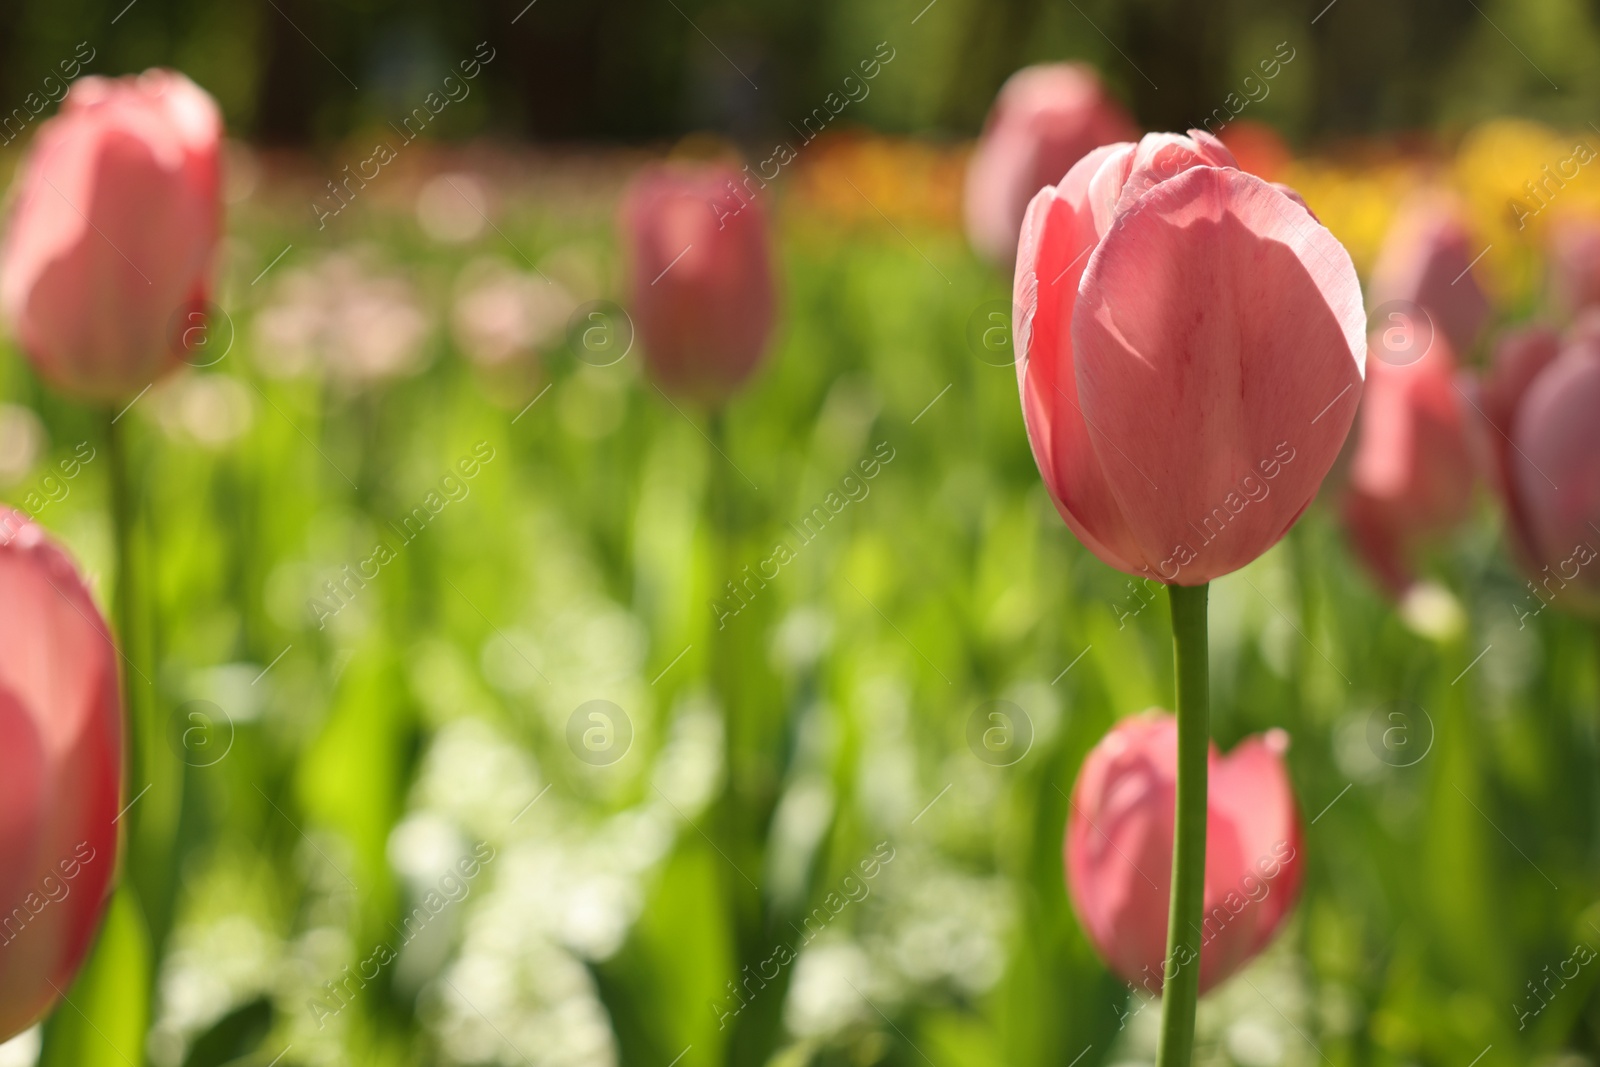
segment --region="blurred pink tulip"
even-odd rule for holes
[[[1563,610],[1600,616],[1600,480],[1600,367],[1600,334],[1575,329],[1557,352],[1548,333],[1526,335],[1502,346],[1488,394],[1494,396],[1485,413],[1501,420],[1490,443],[1496,450],[1496,469],[1502,472],[1499,484],[1516,557],[1530,576],[1533,596],[1528,609],[1535,615],[1544,604],[1559,603]]]
[[[1361,394],[1367,340],[1359,284],[1347,252],[1296,198],[1234,167],[1233,156],[1211,135],[1193,130],[1190,137],[1152,133],[1138,143],[1097,148],[1072,168],[1060,185],[1042,190],[1030,206],[1020,240],[1013,301],[1018,377],[1027,431],[1043,479],[1068,526],[1100,559],[1117,569],[1170,583],[1198,585],[1246,565],[1280,540],[1313,498],[1345,440]]]
[[[1387,589],[1397,597],[1403,595],[1413,582],[1409,558],[1420,543],[1449,531],[1469,515],[1480,450],[1472,436],[1481,428],[1462,392],[1471,383],[1459,380],[1455,359],[1444,336],[1438,336],[1424,354],[1403,365],[1376,358],[1370,364],[1360,416],[1359,440],[1350,472],[1349,491],[1345,501],[1345,521],[1359,552]]]
[[[1534,558],[1529,548],[1531,536],[1524,523],[1521,508],[1510,504],[1516,495],[1512,483],[1511,464],[1513,453],[1511,434],[1515,413],[1530,385],[1559,354],[1562,342],[1560,335],[1548,326],[1535,324],[1506,332],[1496,344],[1492,364],[1482,387],[1480,409],[1487,424],[1481,435],[1485,450],[1481,462],[1487,479],[1506,507],[1514,553],[1525,567]]]
[[[1384,306],[1396,302],[1425,310],[1437,331],[1444,334],[1455,352],[1468,353],[1489,317],[1490,305],[1471,268],[1484,249],[1467,231],[1461,206],[1444,193],[1435,190],[1417,196],[1402,207],[1386,236],[1371,278],[1371,304],[1375,313],[1374,328],[1389,325]],[[1403,306],[1396,314],[1410,314]]]
[[[1076,162],[1094,148],[1139,136],[1127,111],[1105,90],[1093,68],[1084,64],[1060,63],[1028,67],[1013,74],[1001,89],[988,116],[968,168],[964,192],[966,228],[972,245],[990,261],[1008,268],[1015,262],[1018,235],[1029,202],[1040,189],[1059,181]]]
[[[1115,974],[1154,995],[1166,979],[1192,960],[1165,960],[1173,844],[1177,729],[1174,715],[1154,709],[1119,722],[1087,755],[1073,792],[1065,839],[1065,862],[1069,894],[1085,932]],[[1288,746],[1287,734],[1277,729],[1243,740],[1227,757],[1210,748],[1204,904],[1199,981],[1202,994],[1235,973],[1268,945],[1297,900],[1303,873],[1300,820],[1283,756]]]
[[[0,261],[0,304],[27,354],[44,379],[81,399],[112,403],[136,394],[183,359],[189,318],[208,298],[221,221],[219,166],[220,114],[212,98],[180,73],[157,70],[115,80],[89,76],[75,84],[57,116],[42,125],[22,170]]]
[[[116,866],[118,808],[122,789],[122,725],[117,656],[107,626],[68,557],[23,514],[0,510],[0,769],[0,1042],[21,1031],[37,1020],[69,985],[91,942]]]
[[[1574,218],[1562,220],[1559,226],[1552,227],[1550,249],[1553,288],[1567,310],[1575,313],[1600,303],[1600,221]]]
[[[776,300],[768,223],[758,198],[739,182],[741,175],[728,165],[672,163],[648,167],[635,178],[623,198],[619,221],[630,264],[631,311],[647,364],[655,380],[668,392],[710,405],[727,399],[758,366],[772,331]]]

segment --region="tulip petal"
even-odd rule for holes
[[[1236,167],[1237,163],[1231,152],[1216,138],[1200,130],[1191,130],[1189,136],[1172,133],[1153,133],[1145,135],[1138,143],[1121,189],[1117,208],[1119,212],[1126,210],[1151,189],[1193,167]]]
[[[1093,185],[1103,170],[1116,171],[1132,154],[1131,144],[1097,148],[1074,166],[1058,187],[1042,189],[1028,209],[1019,246],[1014,297],[1014,339],[1024,418],[1035,457],[1062,517],[1077,537],[1101,558],[1133,574],[1145,566],[1092,450],[1077,395],[1069,322],[1077,286],[1098,240],[1097,207],[1103,208],[1106,220],[1116,192]]]
[[[45,1011],[70,981],[89,944],[114,871],[118,828],[114,823],[121,790],[121,711],[115,650],[102,617],[65,554],[20,513],[0,510],[0,801],[7,809],[0,821],[0,846],[7,870],[0,878],[0,916],[14,916],[20,906],[29,917],[19,929],[14,922],[0,936],[0,1041],[24,1028]],[[70,884],[66,893],[53,898],[46,877]],[[29,827],[17,821],[32,812]]]
[[[1487,424],[1482,433],[1487,459],[1487,476],[1505,505],[1513,549],[1526,567],[1538,555],[1532,544],[1532,534],[1512,471],[1516,459],[1511,442],[1515,414],[1532,384],[1559,355],[1562,341],[1556,331],[1547,326],[1535,324],[1505,333],[1495,346],[1492,367],[1482,387],[1481,419]],[[1537,570],[1540,565],[1534,564],[1528,569]]]
[[[1260,179],[1236,170],[1198,167],[1157,186],[1126,210],[1089,260],[1071,319],[1079,394],[1092,445],[1142,554],[1165,580],[1195,585],[1240,568],[1277,542],[1312,499],[1343,444],[1359,400],[1365,357],[1365,317],[1354,267],[1342,246],[1301,207]]]
[[[1565,608],[1600,613],[1600,563],[1595,562],[1595,546],[1600,545],[1600,422],[1594,415],[1600,408],[1600,344],[1581,344],[1569,347],[1535,379],[1516,415],[1512,435],[1515,448],[1509,460],[1509,479],[1522,506],[1534,556],[1532,567],[1550,567],[1540,574],[1543,590]]]
[[[1243,740],[1227,756],[1214,759],[1210,768],[1208,819],[1210,840],[1220,841],[1225,828],[1232,857],[1208,845],[1207,914],[1231,892],[1250,902],[1238,913],[1229,908],[1229,937],[1213,936],[1202,953],[1202,985],[1209,988],[1266,947],[1298,896],[1302,865],[1293,862],[1302,847],[1298,810],[1282,755],[1287,741],[1281,730]],[[1210,860],[1214,853],[1219,859],[1215,868]]]

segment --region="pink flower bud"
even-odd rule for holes
[[[1065,838],[1065,863],[1069,894],[1084,930],[1110,968],[1126,981],[1153,994],[1190,959],[1165,959],[1174,829],[1177,720],[1166,711],[1152,710],[1119,722],[1087,755],[1073,791]],[[1246,739],[1225,757],[1210,749],[1203,928],[1189,942],[1200,946],[1200,992],[1205,992],[1235,973],[1268,945],[1297,900],[1303,872],[1300,820],[1284,760],[1288,736],[1277,729]]]
[[[188,313],[198,311],[208,297],[221,220],[219,169],[220,116],[213,99],[180,73],[156,70],[116,80],[88,76],[74,85],[58,115],[42,125],[22,169],[0,263],[0,305],[37,372],[59,388],[87,400],[114,402],[136,394],[183,359]]]
[[[1490,302],[1474,276],[1473,264],[1483,251],[1485,242],[1475,241],[1466,227],[1461,206],[1445,194],[1435,190],[1418,196],[1403,206],[1385,239],[1371,279],[1371,304],[1375,311],[1392,302],[1418,306],[1428,312],[1434,331],[1443,333],[1456,353],[1468,353],[1489,317]]]
[[[1073,165],[1093,148],[1138,136],[1136,128],[1124,108],[1105,91],[1092,67],[1082,64],[1062,63],[1029,67],[1015,73],[1006,81],[993,105],[969,165],[964,192],[966,227],[972,246],[997,265],[1012,266],[1017,250],[1017,237],[1030,200],[1041,189],[1059,181]]]
[[[118,685],[118,658],[108,627],[67,555],[21,513],[0,510],[0,771],[0,1042],[21,1031],[45,1013],[70,983],[91,942],[117,862],[117,817],[122,789],[122,716]]]

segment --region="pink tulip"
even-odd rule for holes
[[[1238,169],[1222,143],[1200,130],[1188,137],[1152,133],[1138,143],[1099,147],[1074,166],[1059,185],[1042,190],[1030,206],[1020,242],[1014,294],[1014,328],[1023,411],[1034,456],[1060,513],[1080,540],[1111,567],[1171,583],[1196,586],[1247,564],[1278,542],[1311,501],[1341,448],[1360,398],[1367,341],[1360,289],[1350,257],[1296,198]]]
[[[740,174],[724,164],[663,164],[647,168],[633,180],[623,199],[619,220],[630,266],[632,315],[649,369],[659,384],[670,392],[704,403],[719,403],[736,390],[758,366],[772,331],[776,301],[768,224],[758,195],[740,183]]]
[[[1510,412],[1505,437],[1500,440],[1499,464],[1504,473],[1501,489],[1517,558],[1530,576],[1534,598],[1527,608],[1535,614],[1546,604],[1556,603],[1564,610],[1600,616],[1600,421],[1594,414],[1600,407],[1600,337],[1588,331],[1570,335],[1554,359],[1538,348],[1525,349],[1519,363],[1505,365],[1505,397],[1496,401]]]
[[[1435,330],[1444,334],[1455,351],[1466,354],[1471,348],[1489,317],[1489,301],[1473,274],[1472,265],[1484,250],[1482,242],[1475,241],[1466,228],[1461,207],[1442,193],[1433,190],[1403,205],[1385,240],[1371,279],[1371,305],[1376,311],[1395,301],[1425,309]],[[1375,329],[1388,323],[1374,321]]]
[[[1514,503],[1517,493],[1513,485],[1511,464],[1515,455],[1511,436],[1515,414],[1530,385],[1559,354],[1563,340],[1554,329],[1539,323],[1506,332],[1495,345],[1492,365],[1483,383],[1480,406],[1484,428],[1480,435],[1485,447],[1482,463],[1487,479],[1506,507],[1514,554],[1522,564],[1529,565],[1534,557],[1521,506]]]
[[[1133,121],[1122,106],[1103,88],[1093,67],[1073,62],[1028,67],[1013,74],[1002,88],[990,112],[969,165],[964,192],[966,228],[972,245],[990,261],[1009,268],[1015,261],[1018,234],[1029,203],[1038,191],[1060,180],[1075,163],[1094,148],[1138,136]]]
[[[21,513],[0,510],[0,774],[0,1042],[34,1023],[69,985],[90,943],[116,867],[118,806],[122,790],[122,717],[118,686],[118,659],[108,628],[67,555]]]
[[[1403,364],[1377,359],[1370,364],[1360,416],[1360,436],[1351,469],[1344,517],[1358,549],[1380,580],[1396,597],[1403,594],[1414,581],[1408,559],[1422,541],[1447,533],[1470,513],[1479,449],[1472,436],[1480,421],[1470,411],[1448,342],[1439,335],[1423,355]]]
[[[183,359],[189,318],[207,300],[221,221],[219,167],[220,115],[212,98],[179,73],[157,70],[117,80],[86,76],[73,87],[58,116],[43,124],[22,170],[0,262],[0,306],[38,372],[56,386],[83,399],[113,403],[134,395]]]
[[[1550,249],[1553,287],[1567,309],[1576,312],[1600,303],[1600,221],[1585,219],[1563,219],[1559,225],[1552,228]]]
[[[1119,722],[1087,755],[1073,792],[1065,839],[1065,862],[1069,894],[1085,932],[1116,975],[1155,994],[1187,959],[1165,960],[1174,829],[1177,723],[1172,714],[1155,709]],[[1287,734],[1276,729],[1244,740],[1225,758],[1210,747],[1204,909],[1200,938],[1200,989],[1202,993],[1234,974],[1268,945],[1297,900],[1302,878],[1300,821],[1283,756],[1288,746]]]

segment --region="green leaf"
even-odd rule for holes
[[[40,1067],[141,1067],[144,1061],[144,1040],[149,1018],[150,951],[147,927],[137,899],[131,887],[124,885],[115,892],[108,906],[97,939],[82,969],[46,1024]]]

